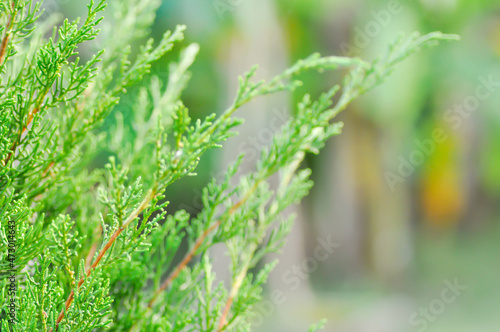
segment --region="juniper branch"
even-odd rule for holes
[[[11,3],[12,5],[11,12],[8,17],[7,23],[5,29],[4,35],[2,39],[2,41],[0,45],[0,69],[3,65],[3,64],[6,54],[7,49],[11,35],[11,31],[15,18],[17,11],[15,11],[15,3],[13,0]]]
[[[115,21],[120,38],[107,39],[108,53],[98,52],[82,65],[77,54],[78,46],[87,41],[99,46],[95,39],[101,19],[98,15],[106,5],[105,1],[91,1],[84,22],[64,20],[51,37],[39,22],[40,3],[35,0],[0,1],[3,23],[0,44],[0,220],[0,264],[2,277],[9,266],[8,236],[13,232],[7,225],[14,222],[18,246],[16,266],[25,271],[19,290],[18,325],[14,327],[2,315],[0,325],[4,330],[47,331],[123,331],[135,328],[139,330],[201,331],[250,330],[247,313],[261,298],[262,287],[275,264],[266,264],[255,276],[251,273],[264,256],[281,248],[290,229],[293,218],[280,217],[287,207],[300,201],[311,189],[310,170],[300,168],[306,153],[318,153],[330,137],[340,134],[342,124],[331,122],[353,100],[382,82],[399,62],[419,49],[456,37],[437,33],[398,40],[385,56],[372,63],[343,57],[322,57],[316,54],[299,61],[269,81],[254,82],[256,67],[241,77],[235,100],[220,114],[192,121],[180,97],[191,76],[189,69],[195,60],[199,45],[192,44],[180,52],[180,59],[169,67],[169,80],[165,83],[150,73],[151,66],[183,39],[184,26],[178,26],[173,33],[167,32],[157,44],[149,39],[132,61],[130,47],[125,44],[146,36],[160,0],[126,0],[117,7]],[[223,182],[211,181],[203,191],[201,212],[192,218],[185,210],[167,216],[165,196],[171,184],[194,173],[202,156],[235,134],[234,128],[242,122],[233,116],[239,108],[260,96],[296,89],[301,83],[293,78],[306,70],[328,70],[349,67],[338,103],[331,102],[341,87],[336,85],[313,102],[309,96],[305,96],[295,115],[263,150],[254,171],[241,176],[234,182],[241,159],[229,168]],[[229,289],[216,281],[208,255],[215,244],[225,244],[231,260],[232,285]],[[125,95],[132,100],[134,123],[120,122],[121,100]],[[104,169],[86,170],[99,153],[115,155]],[[188,248],[179,263],[173,263],[187,240]],[[275,190],[270,178],[280,173],[280,182]],[[108,135],[101,126],[105,121],[113,123]],[[142,84],[139,94],[126,90],[137,84]],[[7,300],[0,298],[0,310],[6,311]]]
[[[139,206],[125,221],[122,226],[115,231],[110,238],[102,248],[94,261],[91,266],[87,269],[86,274],[87,279],[91,275],[92,271],[96,269],[102,259],[123,231],[145,210],[148,206],[155,195],[154,191],[150,191]],[[57,331],[60,323],[64,318],[65,312],[69,310],[74,298],[74,290],[72,290],[69,295],[65,302],[64,309],[60,313],[57,319],[56,323],[56,327],[55,331]],[[82,277],[79,281],[76,287],[80,288],[83,284],[86,279]],[[52,329],[48,331],[52,332]]]

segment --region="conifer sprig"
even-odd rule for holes
[[[353,100],[382,82],[398,63],[421,48],[457,37],[438,33],[401,38],[392,45],[386,55],[370,63],[356,59],[315,54],[296,63],[269,81],[254,82],[257,66],[240,78],[236,97],[224,112],[193,121],[181,98],[191,76],[190,69],[199,51],[198,44],[191,44],[179,52],[179,60],[169,65],[169,78],[165,83],[150,73],[152,65],[184,40],[184,25],[166,33],[157,43],[150,39],[135,54],[129,44],[147,35],[160,0],[129,0],[114,3],[114,20],[102,19],[107,1],[90,1],[85,20],[61,21],[51,35],[47,35],[40,18],[40,2],[33,0],[0,0],[0,262],[0,287],[16,287],[17,308],[15,322],[8,317],[10,298],[0,297],[0,327],[7,331],[250,331],[250,310],[262,299],[262,288],[276,262],[267,263],[253,274],[266,255],[280,250],[293,223],[293,216],[283,217],[285,210],[307,195],[312,186],[310,170],[301,168],[307,153],[319,153],[328,138],[340,134],[343,124],[331,121]],[[241,175],[238,170],[244,155],[227,169],[225,178],[219,182],[213,180],[203,190],[201,212],[194,217],[182,210],[170,215],[166,212],[169,185],[193,174],[206,151],[221,147],[242,122],[234,116],[238,109],[258,97],[295,89],[302,84],[295,77],[306,70],[334,70],[341,68],[350,70],[342,85],[335,85],[316,100],[306,94],[294,115],[262,152],[252,172]],[[212,268],[211,251],[216,244],[224,245],[230,258],[231,284],[229,288],[217,279]],[[103,41],[107,48],[88,57],[78,55],[82,47],[99,48],[99,26],[104,27]],[[133,121],[129,123],[118,107],[124,95],[132,99]],[[105,168],[88,169],[97,156],[105,153],[112,154]],[[14,265],[15,286],[8,285]],[[114,123],[109,129],[101,128],[105,121]],[[108,32],[115,26],[120,39]],[[324,325],[318,324],[309,330],[316,331]],[[280,177],[277,186],[270,179]]]

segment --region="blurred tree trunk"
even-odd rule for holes
[[[392,192],[384,178],[383,145],[386,149],[395,147],[386,145],[391,140],[384,136],[384,131],[366,120],[359,119],[353,122],[353,130],[356,134],[352,148],[355,152],[356,176],[359,180],[359,187],[366,213],[365,217],[368,222],[366,226],[367,234],[366,253],[367,263],[376,278],[392,288],[404,286],[405,275],[413,258],[413,240],[411,234],[411,199],[409,191],[410,179],[397,188],[397,192]]]

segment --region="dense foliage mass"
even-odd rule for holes
[[[0,215],[1,329],[8,331],[249,331],[252,306],[261,300],[262,287],[275,263],[260,265],[263,256],[281,249],[293,219],[280,217],[287,207],[300,201],[311,189],[310,170],[300,167],[306,153],[318,153],[328,138],[340,134],[342,124],[331,121],[353,100],[384,80],[396,64],[420,48],[453,37],[437,33],[400,39],[392,45],[386,55],[372,63],[344,57],[322,57],[316,54],[298,62],[270,81],[253,82],[256,67],[240,78],[238,91],[233,103],[224,112],[193,122],[180,97],[190,78],[189,70],[199,50],[195,43],[181,50],[179,61],[170,65],[168,82],[162,83],[150,73],[151,65],[183,40],[184,26],[179,26],[156,43],[150,39],[135,56],[128,45],[147,34],[160,0],[132,0],[116,4],[113,31],[105,42],[107,48],[84,61],[80,56],[81,44],[94,44],[106,2],[90,2],[85,20],[57,22],[51,15],[40,20],[40,3],[32,0],[0,0]],[[166,216],[166,188],[174,182],[193,174],[202,155],[235,134],[234,129],[242,122],[233,116],[236,110],[257,97],[295,88],[301,84],[292,77],[306,70],[331,70],[344,67],[350,70],[341,86],[335,86],[315,100],[306,94],[296,113],[262,152],[253,172],[236,177],[241,158],[228,168],[224,181],[211,181],[203,191],[203,210],[194,217],[183,211]],[[216,244],[224,244],[231,259],[232,282],[228,289],[214,277],[209,251]],[[115,107],[132,86],[142,86],[135,97],[133,126],[123,125]],[[112,155],[104,168],[90,169],[89,165],[103,150]],[[111,115],[117,119],[116,127],[103,129],[103,122]],[[269,178],[279,176],[278,187],[271,186]]]

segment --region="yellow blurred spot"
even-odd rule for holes
[[[437,145],[436,150],[427,164],[421,179],[421,201],[424,220],[431,226],[447,229],[451,228],[458,223],[460,217],[464,210],[465,203],[464,199],[465,195],[465,189],[462,183],[461,178],[460,166],[454,157],[459,149],[455,140],[450,135],[448,140],[443,143]]]

